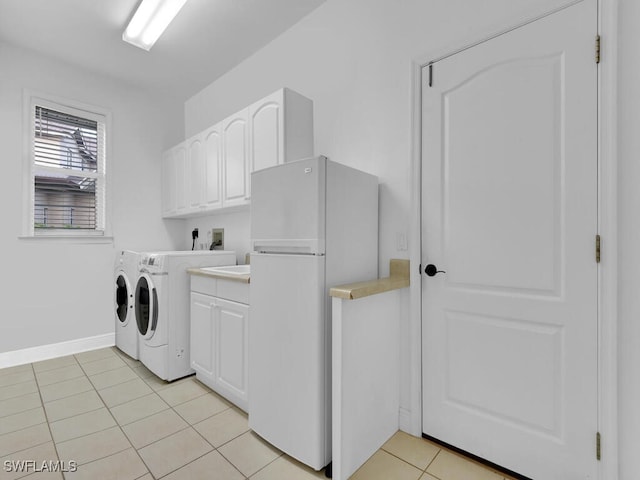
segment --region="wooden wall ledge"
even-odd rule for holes
[[[349,300],[361,298],[393,290],[404,288],[410,286],[410,279],[409,260],[403,259],[390,259],[390,276],[386,278],[381,278],[368,281],[359,282],[337,286],[330,289],[330,296]]]

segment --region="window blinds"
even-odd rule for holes
[[[36,230],[55,229],[103,230],[101,210],[104,197],[104,123],[94,119],[86,118],[36,105],[34,119],[34,226]]]

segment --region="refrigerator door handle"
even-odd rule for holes
[[[300,256],[319,257],[323,257],[326,255],[323,253],[311,253],[295,251],[291,251],[290,249],[286,249],[278,250],[271,249],[269,250],[257,250],[252,254],[276,255],[289,255]]]
[[[252,239],[252,247],[253,251],[267,253],[281,253],[294,254],[321,255],[325,255],[325,244],[324,239]]]

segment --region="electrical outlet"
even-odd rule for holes
[[[219,250],[224,250],[224,229],[220,228],[215,228],[211,230],[212,238],[212,249]]]

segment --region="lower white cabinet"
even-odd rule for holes
[[[249,308],[248,304],[194,291],[195,275],[192,279],[191,306],[191,366],[196,372],[197,379],[243,410],[248,411],[248,344]],[[217,283],[238,283],[227,280],[210,279],[198,282],[202,285],[211,285],[212,289],[206,288],[215,295]],[[243,286],[248,290],[248,284],[237,284]],[[230,289],[220,288],[223,293]]]

